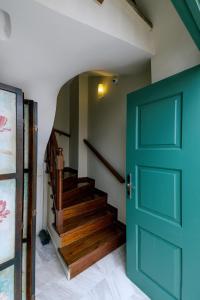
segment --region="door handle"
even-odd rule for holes
[[[127,185],[126,183],[127,194],[130,199],[132,198],[132,177],[131,173],[127,175]]]

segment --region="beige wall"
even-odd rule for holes
[[[184,70],[192,67],[200,63],[200,52],[191,37],[176,11],[170,0],[141,0],[137,2],[141,7],[145,14],[153,23],[153,36],[155,43],[155,56],[153,56],[151,60],[152,78],[152,83],[180,72]]]
[[[70,135],[71,133],[69,148],[69,166],[74,169],[78,170],[78,144],[79,118],[79,77],[75,77],[70,84]]]
[[[132,76],[123,76],[119,78],[119,83],[113,86],[111,77],[90,77],[89,80],[88,129],[88,139],[97,149],[116,169],[121,175],[125,176],[126,143],[126,98],[127,94],[150,83],[150,70],[145,73]],[[88,176],[96,180],[96,186],[108,193],[109,198],[109,203],[118,208],[119,212],[119,219],[123,222],[125,222],[125,208],[126,204],[125,193],[125,185],[119,183],[88,149]],[[106,96],[102,99],[98,101],[97,94],[97,86],[99,82],[104,82],[108,88]]]
[[[87,139],[88,123],[88,77],[85,75],[81,75],[76,77],[69,83],[70,87],[70,131],[71,135],[69,145],[69,166],[74,169],[78,170],[78,177],[87,177],[87,150],[84,144],[83,139]]]
[[[61,89],[58,95],[57,102],[56,113],[54,123],[54,128],[55,128],[68,133],[70,132],[69,123],[70,125],[70,110],[69,112],[70,106],[69,89],[69,85],[67,82]],[[58,134],[56,134],[59,147],[63,147],[64,153],[65,167],[69,165],[69,138],[66,137]]]
[[[137,45],[137,47],[143,50],[147,50],[151,53],[154,53],[153,41],[151,36],[151,32],[148,25],[130,5],[127,0],[106,0],[102,5],[98,5],[98,2],[95,0],[77,0],[69,1],[41,0],[35,0],[38,2],[50,8],[54,11],[58,12],[64,16],[67,16],[81,23],[89,25],[92,28],[98,29],[100,31],[116,37],[126,41],[130,44]]]
[[[87,169],[87,149],[83,141],[83,139],[87,139],[88,135],[88,77],[85,75],[80,75],[79,78],[79,133],[78,154],[78,176],[81,177],[86,177],[88,172]]]

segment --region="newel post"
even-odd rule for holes
[[[56,211],[57,209],[56,226],[59,231],[59,229],[63,224],[62,207],[62,203],[63,185],[63,175],[64,163],[63,150],[62,148],[58,148],[57,151],[57,159],[56,163],[57,169],[57,176],[56,201]]]

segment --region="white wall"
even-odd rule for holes
[[[141,88],[150,83],[150,70],[146,70],[146,72],[132,76],[121,76],[117,85],[112,85],[112,77],[89,77],[89,100],[88,123],[88,139],[96,148],[116,169],[121,175],[125,176],[126,143],[126,98],[128,93],[139,88]],[[108,193],[109,199],[108,197],[109,203],[118,208],[119,218],[122,222],[125,222],[125,215],[126,200],[125,185],[119,183],[88,149],[88,176],[95,179],[97,187]],[[99,100],[97,96],[97,85],[102,82],[105,83],[107,87],[107,94],[103,99]]]
[[[194,66],[200,63],[200,53],[198,49],[187,30],[176,11],[170,0],[141,0],[137,2],[141,7],[145,13],[152,21],[154,26],[153,31],[153,36],[155,43],[155,56],[151,58],[152,79],[152,83],[157,81],[175,74],[189,68]]]
[[[66,83],[61,89],[58,95],[57,102],[56,112],[54,122],[54,128],[58,129],[67,133],[70,133],[70,106],[69,87],[69,83]],[[58,143],[58,146],[63,148],[64,160],[65,166],[69,166],[69,138],[65,136],[57,134],[56,135]]]
[[[79,130],[79,80],[78,76],[72,80],[70,84],[70,133],[71,135],[69,143],[69,166],[74,169],[78,171],[78,156]]]
[[[133,70],[140,68],[152,54],[152,40],[151,33],[144,23],[142,19],[138,17],[132,9],[129,18],[129,10],[126,9],[121,11],[121,5],[116,6],[117,13],[116,17],[120,23],[120,35],[113,35],[111,29],[115,29],[118,22],[112,17],[112,25],[110,22],[110,16],[113,11],[106,16],[106,11],[107,3],[101,16],[103,21],[109,25],[104,31],[82,22],[83,20],[75,18],[66,15],[42,5],[38,1],[16,0],[0,0],[0,9],[5,11],[10,15],[12,32],[9,39],[3,40],[0,39],[0,82],[21,88],[24,92],[25,97],[38,102],[38,183],[37,206],[37,232],[43,227],[43,209],[44,205],[43,200],[44,191],[43,182],[43,167],[44,153],[53,124],[55,113],[57,97],[59,91],[63,84],[78,74],[90,70],[106,70],[111,72],[124,73],[128,73]],[[77,9],[77,4],[84,5],[84,10],[79,11],[79,15],[85,16],[87,5],[91,0],[83,1],[68,0],[61,3],[73,7],[75,12]],[[91,10],[91,16],[96,19],[102,10],[94,1],[96,14]],[[128,32],[131,38],[131,42],[119,37]],[[104,1],[114,6],[115,0]],[[128,15],[128,20],[126,24],[120,20],[126,19]],[[62,1],[54,1],[58,6]],[[92,7],[89,4],[88,9]]]
[[[70,148],[69,157],[69,166],[74,169],[78,170],[78,177],[87,177],[87,150],[85,145],[82,139],[87,139],[88,129],[88,79],[87,75],[80,75],[73,79],[70,83],[70,131],[71,135],[69,145],[70,145],[69,150]]]
[[[107,0],[101,5],[95,0],[75,0],[71,1],[61,0],[35,0],[38,2],[58,12],[63,15],[69,16],[71,18],[88,25],[98,30],[128,42],[133,45],[137,44],[140,49],[145,49],[154,54],[154,48],[153,41],[151,37],[151,29],[147,23],[141,18],[127,0]]]

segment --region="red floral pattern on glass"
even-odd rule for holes
[[[7,121],[7,118],[4,116],[0,115],[0,129],[4,129],[2,128],[6,125]]]
[[[8,131],[12,131],[11,130],[10,128],[5,128],[5,126],[8,120],[6,116],[0,115],[0,132]]]
[[[10,213],[10,212],[7,208],[6,210],[7,202],[3,200],[0,200],[0,223],[4,221],[2,220],[5,219]]]

